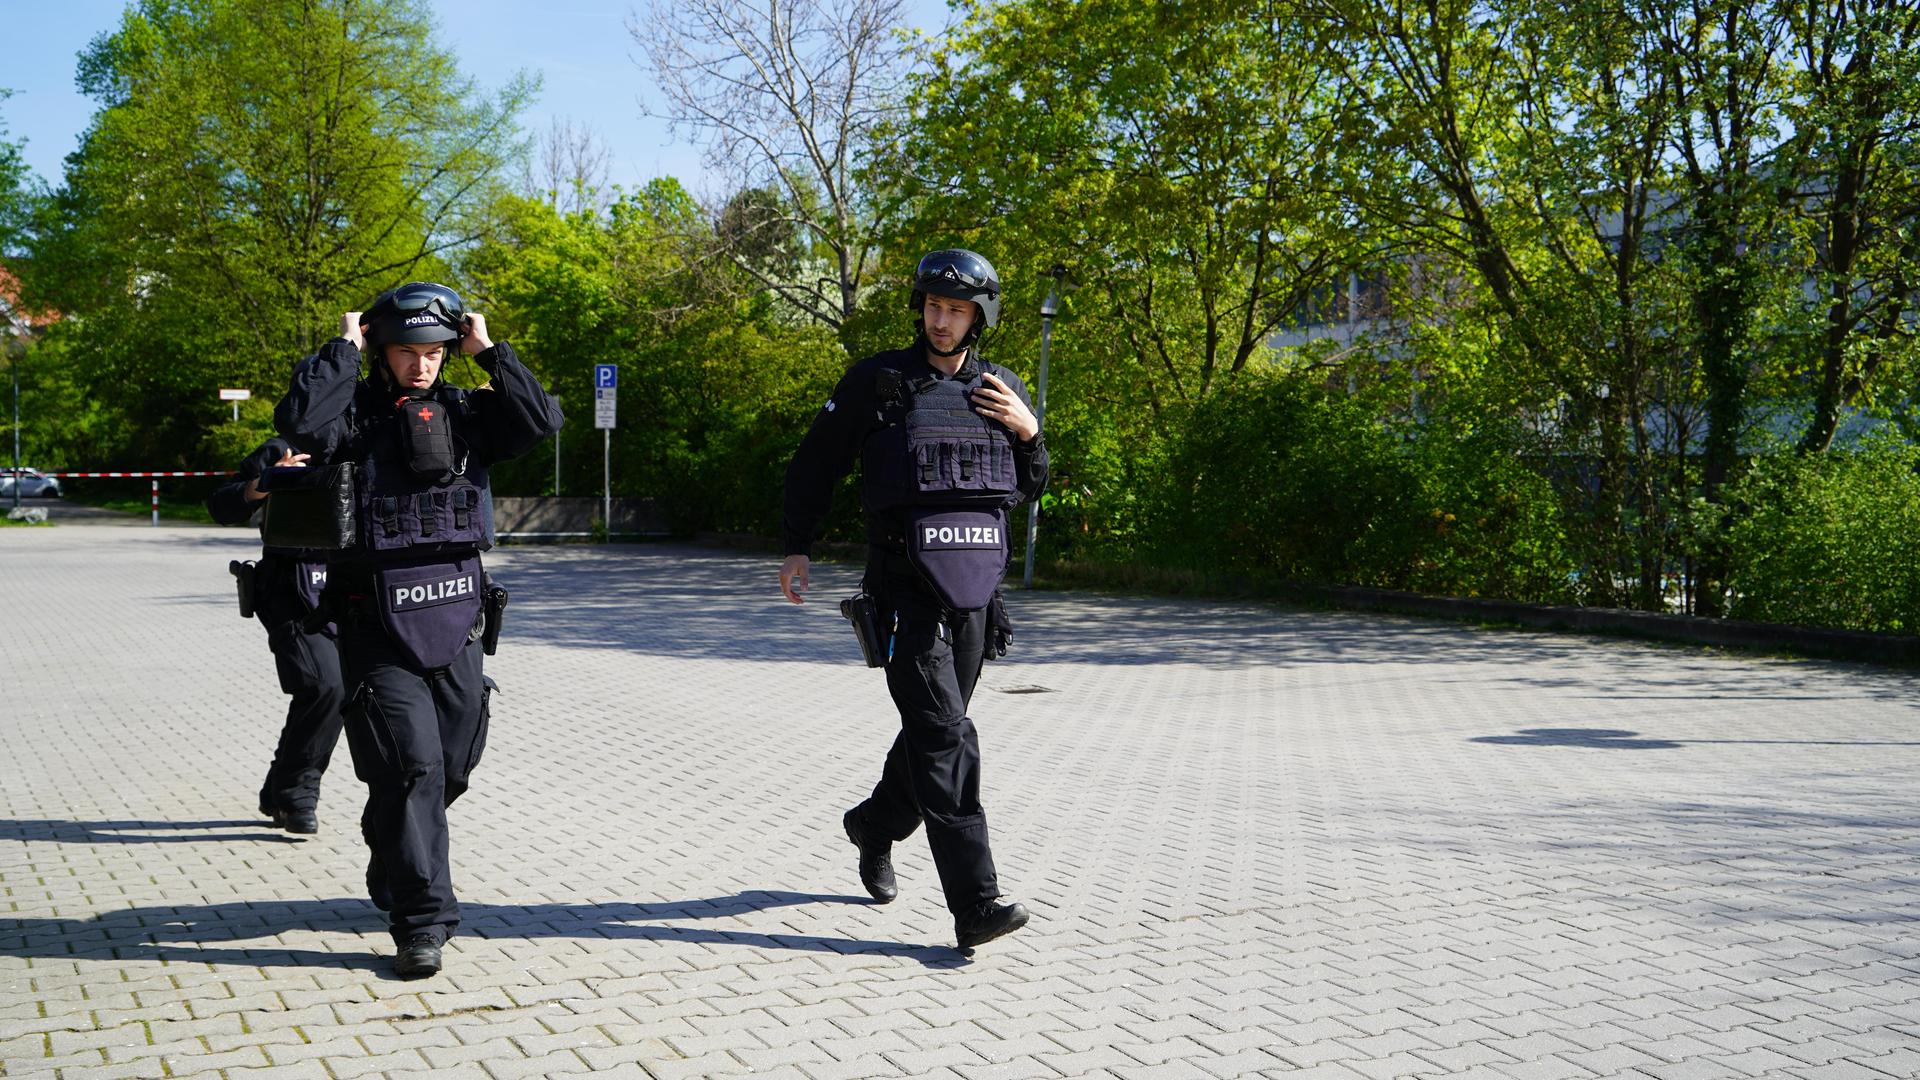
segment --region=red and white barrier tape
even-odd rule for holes
[[[232,469],[221,471],[140,471],[118,472],[76,472],[64,471],[46,472],[41,475],[57,477],[98,478],[142,478],[165,477],[196,477],[233,475]]]
[[[234,475],[232,470],[217,471],[141,471],[107,472],[54,471],[41,474],[45,476],[75,478],[149,478],[151,482],[150,505],[152,526],[159,526],[159,498],[158,477],[208,477]]]

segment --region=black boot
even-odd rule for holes
[[[396,955],[394,963],[394,972],[403,978],[417,978],[435,975],[442,969],[442,945],[432,934],[416,934],[409,939]]]
[[[975,947],[1020,929],[1029,921],[1029,912],[1018,902],[1003,903],[997,898],[987,900],[956,916],[956,935],[959,951],[970,954]]]
[[[843,816],[843,825],[849,838],[859,849],[859,873],[862,883],[876,903],[885,904],[895,899],[898,893],[897,884],[890,858],[891,842],[869,840],[862,827],[855,807]]]
[[[317,812],[312,809],[296,809],[277,808],[270,812],[275,825],[291,833],[302,834],[317,834],[319,827]]]

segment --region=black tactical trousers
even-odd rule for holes
[[[891,841],[905,840],[924,821],[931,851],[949,910],[957,914],[1000,895],[980,793],[981,758],[975,728],[966,712],[981,668],[986,627],[985,611],[943,615],[937,601],[919,588],[883,584],[879,599],[884,609],[898,613],[891,655],[885,669],[889,691],[901,716],[901,729],[886,758],[882,776],[869,798],[857,808],[860,822],[870,835]]]
[[[315,810],[323,776],[342,730],[345,695],[339,652],[334,638],[326,633],[305,633],[297,619],[287,619],[269,628],[269,645],[274,655],[281,688],[290,698],[287,714],[259,800],[262,812],[270,814],[275,810]]]
[[[362,831],[391,896],[390,930],[397,945],[422,932],[443,943],[459,925],[459,908],[452,884],[446,810],[465,790],[484,749],[492,684],[482,673],[482,644],[471,641],[448,667],[427,672],[409,663],[390,640],[374,612],[356,610],[342,626],[341,651],[344,675],[354,690],[346,711],[346,731],[358,777],[368,785],[368,800],[362,815]]]

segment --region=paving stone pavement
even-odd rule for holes
[[[778,600],[773,559],[665,546],[510,548],[489,559],[513,595],[487,756],[453,816],[456,879],[467,921],[437,979],[395,981],[381,916],[362,897],[357,784],[343,743],[325,785],[320,836],[297,840],[256,820],[252,805],[283,707],[261,629],[235,617],[225,563],[254,549],[241,530],[60,528],[0,530],[0,1075],[69,1077],[520,1077],[541,1075],[1022,1078],[1103,1077],[1874,1078],[1920,1076],[1920,873],[1916,873],[1920,700],[1912,673],[1348,614],[1074,594],[1014,594],[1015,655],[989,665],[974,703],[1002,883],[1036,912],[1029,929],[960,957],[920,838],[896,849],[904,895],[889,907],[865,903],[838,816],[872,784],[894,725],[878,674],[866,670],[831,601],[851,590],[854,569],[822,566],[805,609]]]

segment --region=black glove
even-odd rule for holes
[[[996,590],[987,606],[987,626],[983,654],[985,659],[996,659],[1005,656],[1012,639],[1012,626],[1000,593]]]

